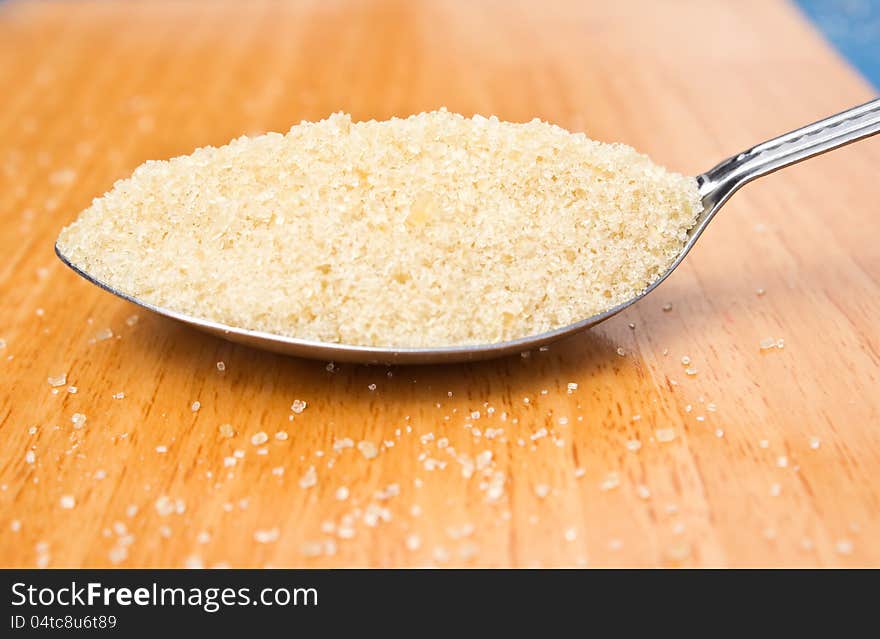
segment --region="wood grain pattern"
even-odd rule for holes
[[[358,119],[390,117],[438,107],[520,121],[537,116],[603,140],[627,142],[676,170],[694,174],[746,146],[870,98],[872,92],[820,39],[790,5],[780,2],[482,2],[381,0],[376,2],[60,3],[0,3],[0,250],[0,339],[0,566],[610,566],[880,566],[880,331],[880,254],[877,216],[879,143],[867,141],[766,178],[736,195],[679,271],[649,298],[600,327],[538,353],[479,364],[422,368],[338,367],[247,350],[137,310],[79,279],[56,260],[51,247],[60,227],[139,163],[345,110]],[[344,439],[378,444],[378,456],[368,460],[357,448],[333,449]],[[46,379],[62,371],[78,392],[53,392]],[[766,336],[785,338],[785,348],[761,353],[758,344]],[[680,359],[687,354],[698,372],[688,376]],[[293,399],[309,402],[291,421]],[[263,446],[250,443],[258,431],[270,436]],[[227,422],[237,434],[226,439],[218,428]],[[70,421],[76,412],[87,416],[82,429]],[[312,465],[317,483],[300,485]],[[94,339],[106,327],[114,338]]]

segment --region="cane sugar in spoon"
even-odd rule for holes
[[[79,219],[61,232],[55,247],[60,259],[87,280],[135,304],[235,342],[301,357],[367,363],[433,363],[478,360],[528,350],[597,324],[623,310],[657,287],[680,263],[721,206],[748,180],[880,132],[880,100],[875,100],[753,147],[692,179],[668,172],[626,146],[601,144],[538,121],[517,125],[476,116],[470,120],[442,111],[388,121],[353,124],[345,115],[296,126],[288,133],[238,140],[166,162],[148,162],[82,213]]]

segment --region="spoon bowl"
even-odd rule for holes
[[[55,245],[55,251],[62,262],[88,281],[119,297],[151,311],[236,343],[284,354],[329,361],[374,364],[415,364],[448,363],[483,360],[531,350],[591,327],[621,312],[657,288],[680,264],[718,211],[736,190],[751,180],[814,156],[876,134],[880,131],[880,98],[842,112],[760,144],[723,161],[697,178],[703,209],[689,233],[683,248],[666,271],[638,295],[605,311],[569,325],[550,331],[509,341],[487,344],[418,348],[396,348],[361,346],[313,341],[230,326],[156,306],[132,296],[96,279],[76,266]]]

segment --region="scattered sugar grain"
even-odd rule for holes
[[[542,427],[537,431],[530,436],[530,439],[533,441],[547,437],[548,433],[547,429]]]
[[[76,171],[69,168],[63,168],[53,171],[49,176],[49,183],[53,185],[67,185],[72,183],[76,177]]]
[[[616,488],[620,485],[620,479],[619,474],[615,472],[612,472],[607,475],[600,484],[600,489],[603,491],[608,491],[612,490]]]
[[[411,534],[406,537],[405,541],[405,545],[407,549],[414,552],[418,550],[421,546],[421,541],[420,537],[416,534]]]
[[[66,385],[67,381],[67,377],[66,373],[60,373],[59,375],[53,376],[48,376],[48,384],[53,387],[60,387]]]
[[[168,516],[175,512],[175,502],[165,495],[161,496],[155,501],[154,506],[157,512],[161,516]]]
[[[308,404],[304,401],[299,399],[295,399],[291,405],[290,410],[295,414],[301,414],[306,408]]]
[[[848,539],[839,539],[835,544],[835,552],[842,555],[849,555],[853,553],[854,545],[852,541]]]
[[[259,529],[254,531],[254,539],[257,543],[264,544],[272,543],[278,540],[280,533],[279,529],[276,527],[266,529]]]
[[[434,559],[437,563],[447,563],[450,559],[450,553],[445,547],[441,546],[437,546],[432,550],[432,555]]]
[[[316,485],[318,481],[316,472],[314,466],[310,466],[304,475],[300,478],[299,483],[300,487],[304,489],[310,488]]]
[[[378,449],[374,443],[369,441],[362,441],[357,444],[358,449],[366,459],[372,459],[378,456]]]

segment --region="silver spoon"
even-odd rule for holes
[[[555,330],[510,341],[489,344],[427,348],[393,348],[358,346],[313,341],[228,326],[156,306],[131,296],[95,279],[75,266],[61,252],[56,243],[55,252],[64,263],[85,279],[118,296],[151,311],[180,321],[228,340],[254,347],[291,355],[324,360],[366,363],[411,364],[444,363],[481,360],[529,350],[591,327],[619,313],[655,289],[680,264],[717,212],[734,192],[749,181],[777,170],[880,132],[880,99],[876,99],[758,145],[723,161],[697,178],[704,209],[689,232],[687,242],[668,270],[637,296],[601,313]]]

